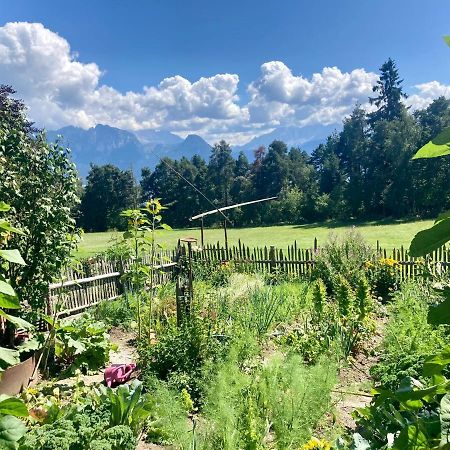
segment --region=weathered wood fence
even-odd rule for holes
[[[59,302],[58,315],[64,315],[75,314],[104,300],[112,300],[116,298],[127,290],[127,284],[123,276],[129,269],[132,261],[126,260],[109,261],[100,259],[90,259],[84,261],[79,268],[69,270],[65,273],[61,282],[56,282],[50,285],[48,307],[50,314]],[[216,264],[228,261],[245,270],[260,272],[283,272],[295,277],[307,276],[311,272],[316,254],[321,251],[316,238],[310,249],[299,248],[296,242],[285,249],[281,249],[270,246],[251,248],[243,244],[239,241],[237,245],[226,248],[218,243],[213,245],[209,244],[203,248],[195,250],[192,259],[211,264]],[[421,271],[423,267],[422,260],[409,256],[407,249],[402,247],[388,250],[377,244],[375,258],[391,258],[396,261],[399,279],[404,280],[416,277]],[[171,279],[176,265],[175,260],[176,250],[161,252],[154,262],[154,285],[162,284]],[[444,246],[434,252],[429,257],[430,268],[435,271],[446,270],[450,265],[450,249]],[[150,265],[150,257],[146,257],[143,261]]]
[[[56,311],[58,316],[75,314],[89,307],[94,306],[104,300],[114,300],[128,289],[128,284],[124,276],[132,265],[132,260],[107,260],[99,258],[92,258],[83,261],[78,267],[67,269],[60,281],[50,284],[47,308],[47,313],[52,314]],[[156,286],[164,283],[171,279],[173,269],[176,265],[174,261],[174,251],[165,251],[158,254],[154,260],[153,284]],[[151,265],[150,256],[144,256],[143,261],[146,265]]]
[[[253,248],[246,246],[239,241],[237,245],[226,248],[218,244],[209,244],[195,254],[196,259],[206,262],[223,261],[232,261],[236,266],[256,271],[277,272],[283,272],[293,276],[304,276],[309,274],[314,264],[315,255],[321,251],[316,238],[309,249],[299,248],[296,242],[284,249],[279,249],[273,246],[268,246]],[[400,281],[415,277],[423,270],[423,259],[411,257],[408,252],[403,246],[388,250],[377,243],[374,259],[393,259],[397,268]],[[450,267],[450,248],[443,246],[428,256],[429,267],[435,272]]]

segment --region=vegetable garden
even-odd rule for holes
[[[78,204],[76,173],[66,149],[47,143],[45,137],[27,121],[23,104],[10,98],[11,88],[0,87],[0,307],[1,325],[0,372],[0,449],[41,450],[226,449],[421,449],[450,448],[450,349],[448,345],[450,317],[450,283],[446,264],[437,265],[428,257],[450,239],[450,213],[442,214],[431,228],[418,233],[410,245],[409,256],[423,258],[414,262],[414,272],[369,246],[354,229],[341,239],[331,238],[309,255],[307,270],[277,270],[280,254],[263,254],[257,264],[245,264],[219,252],[197,253],[192,239],[181,240],[174,261],[165,261],[155,231],[171,232],[164,220],[165,208],[158,199],[150,199],[141,207],[120,213],[129,225],[121,240],[103,255],[112,267],[122,267],[113,277],[120,278],[120,290],[103,282],[92,289],[105,289],[106,299],[86,309],[67,307],[75,281],[66,279],[64,274],[80,272],[85,265],[70,258],[78,237],[73,216]],[[420,150],[416,158],[448,156],[448,130]],[[49,287],[56,292],[48,303]],[[100,281],[96,273],[88,281]],[[163,273],[167,264],[173,269]]]

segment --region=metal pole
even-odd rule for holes
[[[225,243],[226,257],[228,260],[228,244],[227,229],[226,220],[223,221],[224,227],[224,231]]]
[[[201,246],[203,250],[204,244],[204,220],[202,216],[201,221]]]

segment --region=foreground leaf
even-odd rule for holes
[[[34,325],[23,319],[22,318],[10,315],[0,309],[0,315],[12,323],[18,328],[23,328],[21,329],[29,330],[34,328]]]
[[[26,406],[24,402],[20,399],[15,397],[11,397],[6,395],[0,395],[0,415],[10,415],[18,417],[28,417],[28,411]]]
[[[441,439],[440,446],[444,446],[450,442],[450,394],[446,394],[441,400],[440,407],[440,411],[441,433]]]
[[[445,156],[450,154],[450,128],[447,128],[439,134],[434,138],[418,150],[412,159],[431,158]]]
[[[435,325],[446,324],[450,324],[450,290],[446,289],[443,293],[445,297],[444,301],[435,305],[429,307],[428,312],[427,320],[429,324]]]
[[[19,419],[10,415],[5,416],[0,418],[0,448],[7,449],[11,448],[12,449],[16,448],[15,443],[20,440],[25,433],[26,433],[27,429],[23,422]]]
[[[414,257],[419,257],[424,256],[438,249],[450,240],[450,217],[442,220],[434,224],[431,228],[418,232],[413,239],[410,246],[410,255]]]
[[[20,361],[19,352],[15,350],[2,347],[0,347],[0,361],[4,363],[5,364],[0,364],[2,367],[15,365],[20,363]]]
[[[25,261],[23,259],[20,254],[19,250],[15,249],[10,249],[12,250],[0,250],[0,257],[8,261],[9,262],[22,265],[26,265]]]
[[[6,294],[6,295],[14,297],[16,296],[16,294],[14,290],[10,284],[5,281],[1,280],[0,281],[0,293]]]
[[[0,292],[0,308],[15,309],[20,309],[21,306],[18,298],[14,296],[7,295]]]

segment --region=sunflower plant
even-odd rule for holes
[[[154,283],[155,265],[157,249],[162,247],[156,240],[156,233],[157,229],[171,230],[170,226],[163,222],[161,212],[167,208],[160,203],[160,199],[149,199],[144,206],[138,209],[130,209],[122,212],[121,216],[126,218],[128,222],[128,226],[127,231],[122,235],[125,241],[131,244],[133,256],[131,266],[125,275],[125,278],[130,284],[132,291],[137,296],[137,312],[138,334],[139,340],[142,336],[142,324],[141,305],[142,295],[144,291],[148,290],[148,310],[149,338],[151,330],[152,312],[155,284]]]

